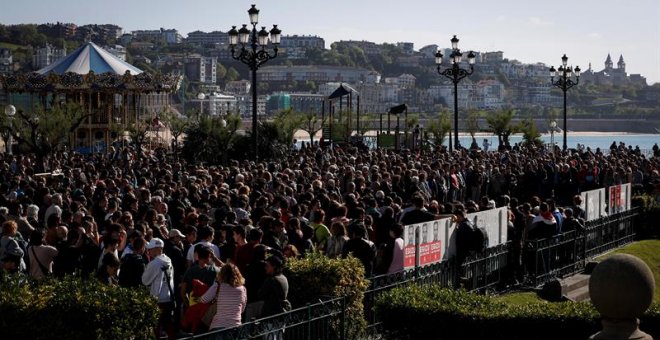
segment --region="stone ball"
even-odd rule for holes
[[[652,302],[655,286],[654,276],[647,264],[637,257],[626,254],[616,254],[599,263],[592,272],[589,284],[590,297],[593,304],[603,317],[617,319],[633,319],[643,314]]]

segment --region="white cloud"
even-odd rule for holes
[[[498,15],[500,16],[497,16],[496,20],[499,22],[502,22],[506,20],[507,19],[506,16],[502,15]]]
[[[602,37],[601,34],[593,32],[594,33],[590,33],[586,35],[587,38],[594,39],[600,39]]]
[[[553,24],[553,22],[549,21],[545,21],[544,19],[537,17],[530,17],[529,19],[529,23],[536,26],[548,26]]]

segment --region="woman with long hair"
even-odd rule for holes
[[[247,294],[244,285],[245,281],[238,268],[231,263],[227,263],[221,269],[217,277],[217,281],[212,285],[200,299],[202,303],[211,303],[215,298],[216,302],[216,313],[209,327],[209,330],[234,327],[241,324],[241,316],[247,303]]]

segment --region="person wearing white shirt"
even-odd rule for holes
[[[160,338],[162,330],[166,331],[169,339],[175,339],[175,330],[173,322],[174,300],[173,289],[174,291],[173,272],[173,267],[170,258],[163,253],[164,243],[160,238],[152,238],[146,246],[149,256],[151,260],[146,267],[142,276],[142,283],[150,289],[150,295],[158,298],[158,306],[160,310],[160,315],[159,322],[155,330],[156,338]]]
[[[198,234],[200,241],[193,245],[188,251],[186,255],[187,262],[189,267],[193,264],[194,260],[194,250],[197,245],[200,244],[207,246],[213,250],[214,257],[213,260],[217,266],[221,266],[223,262],[219,262],[220,254],[220,250],[218,246],[211,243],[214,237],[214,231],[210,226],[206,226],[199,229]]]

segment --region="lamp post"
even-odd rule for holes
[[[203,113],[203,101],[205,100],[206,96],[204,93],[199,93],[197,97],[200,101],[200,117]]]
[[[580,69],[577,65],[574,70],[569,66],[567,65],[568,57],[564,54],[562,58],[562,64],[556,71],[553,65],[550,69],[551,84],[556,87],[560,88],[563,92],[563,151],[567,150],[567,96],[566,94],[568,90],[579,83]],[[557,72],[558,80],[554,82],[554,78]],[[572,80],[573,73],[575,73],[575,81]]]
[[[550,123],[551,141],[551,146],[553,153],[554,151],[554,134],[557,126],[557,122],[554,120],[553,119]]]
[[[457,84],[464,78],[472,74],[474,69],[474,64],[476,60],[475,54],[471,51],[468,55],[469,70],[467,69],[460,68],[460,63],[463,55],[458,47],[459,40],[455,34],[451,40],[452,50],[453,50],[449,57],[451,66],[443,71],[441,66],[443,58],[442,53],[438,50],[435,56],[436,66],[437,64],[437,70],[439,74],[448,78],[453,82],[454,86],[454,142],[456,148],[459,144],[458,131],[458,107]],[[451,135],[449,141],[449,150],[452,151],[452,146]]]
[[[15,106],[11,105],[7,105],[5,108],[5,113],[9,119],[9,128],[10,130],[8,134],[7,143],[7,153],[8,155],[12,155],[12,144],[13,142],[12,137],[13,119],[14,115],[16,114],[16,110]]]
[[[277,56],[279,42],[280,44],[281,31],[275,24],[269,33],[264,26],[257,32],[257,28],[259,11],[253,3],[248,11],[250,22],[252,26],[252,30],[248,29],[246,23],[238,31],[234,25],[228,33],[230,47],[233,58],[247,65],[251,71],[252,80],[251,84],[252,88],[252,135],[253,149],[255,160],[258,160],[257,115],[257,70],[263,64]],[[273,54],[269,53],[266,49],[270,37],[270,41],[273,45]],[[241,49],[237,52],[235,48],[237,44],[241,44]]]

